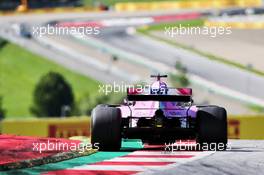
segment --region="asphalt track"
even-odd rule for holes
[[[234,90],[259,98],[264,98],[264,94],[255,89],[264,89],[264,78],[255,74],[244,71],[238,68],[228,66],[228,65],[215,62],[194,53],[189,52],[179,48],[174,47],[170,45],[162,43],[152,39],[136,35],[128,35],[124,27],[118,27],[114,28],[106,29],[97,37],[107,43],[111,45],[136,54],[161,62],[173,67],[178,59],[187,67],[189,72],[204,78],[208,80],[227,87]]]
[[[264,89],[264,81],[263,77],[223,64],[209,60],[199,55],[185,51],[181,49],[156,41],[152,39],[136,35],[131,35],[127,34],[126,29],[128,27],[112,27],[108,28],[103,28],[101,33],[97,37],[110,45],[132,53],[134,53],[156,61],[161,62],[172,67],[174,67],[177,60],[180,60],[187,68],[190,73],[194,74],[213,82],[252,96],[258,98],[264,98],[264,93],[260,93],[259,89]],[[56,61],[72,69],[74,69],[82,73],[89,74],[89,73],[100,80],[104,79],[104,82],[110,79],[110,83],[114,78],[107,77],[107,73],[101,74],[96,74],[96,70],[92,70],[94,67],[90,67],[91,71],[87,70],[83,70],[85,65],[81,60],[73,63],[70,59],[61,58],[59,54],[58,56],[51,55],[50,52],[42,51],[38,48],[34,50],[39,52]],[[95,19],[99,20],[103,18],[133,16],[133,14],[118,14],[115,13],[107,15],[108,14],[80,15],[65,15],[65,17],[70,18],[78,17],[78,21],[82,21],[90,19]],[[38,22],[36,22],[37,18],[33,16],[31,23],[35,25],[39,24],[41,21],[46,23],[50,16],[45,18],[41,16]],[[15,21],[12,17],[2,20],[2,25],[4,28],[11,24],[5,21]],[[26,44],[24,46],[32,50],[33,47]],[[136,14],[135,16],[143,16],[147,13]],[[59,15],[52,19],[62,19]],[[21,16],[21,21],[25,20],[26,16]],[[55,59],[53,59],[54,57],[60,57]],[[162,14],[160,12],[155,14]],[[49,51],[49,48],[45,49]],[[82,67],[80,70],[78,67]]]
[[[48,22],[55,21],[73,20],[76,19],[83,21],[92,20],[98,20],[117,17],[131,17],[153,15],[159,15],[166,14],[175,13],[175,11],[156,11],[154,12],[140,12],[136,14],[131,12],[125,13],[114,12],[96,13],[72,13],[52,14],[48,14],[32,15],[28,14],[24,15],[4,16],[0,16],[0,26],[1,24],[0,32],[0,36],[17,44],[29,50],[34,53],[41,55],[48,59],[64,66],[72,70],[90,77],[105,83],[118,82],[132,82],[129,80],[113,74],[109,74],[109,72],[100,70],[96,67],[90,64],[88,60],[94,60],[97,58],[92,58],[87,54],[81,56],[86,58],[86,60],[80,59],[79,55],[70,55],[54,49],[48,45],[42,45],[37,41],[35,39],[29,40],[16,35],[15,36],[12,28],[11,29],[12,24],[24,22],[28,24],[31,28],[43,25]],[[181,12],[188,12],[188,10],[184,10]]]
[[[171,175],[175,174],[198,175],[213,175],[248,174],[260,175],[264,173],[264,141],[248,140],[229,140],[230,150],[217,152],[211,151],[190,151],[186,150],[178,151],[164,151],[165,147],[162,145],[145,145],[143,148],[140,142],[133,140],[121,143],[123,144],[122,151],[118,152],[99,152],[91,155],[64,161],[57,163],[52,163],[27,169],[15,170],[0,173],[1,174],[61,174],[65,175],[80,174],[116,174],[120,175],[129,174],[165,174]],[[183,145],[188,143],[184,142]]]
[[[2,28],[0,30],[0,36],[19,45],[36,54],[41,55],[50,60],[64,66],[65,67],[71,70],[93,78],[97,80],[105,83],[109,83],[115,81],[124,81],[120,77],[112,75],[105,71],[100,71],[92,66],[86,61],[84,60],[80,60],[80,57],[76,58],[76,56],[72,56],[62,52],[57,52],[59,51],[52,49],[50,46],[46,45],[42,46],[44,45],[39,44],[36,40],[32,39],[30,40],[20,37],[17,36],[12,33],[10,28],[10,24],[6,23],[1,24]],[[88,54],[84,56],[89,59],[89,58]],[[78,61],[75,60],[78,59]]]

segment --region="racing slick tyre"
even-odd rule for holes
[[[227,145],[227,113],[225,109],[221,107],[215,106],[205,106],[207,107],[202,107],[198,109],[197,116],[197,125],[196,127],[197,131],[197,135],[196,140],[199,146],[198,149],[220,150],[225,150]]]
[[[120,108],[110,107],[106,105],[98,105],[97,107],[93,109],[91,119],[91,142],[93,145],[98,144],[99,150],[106,151],[115,151],[120,150],[121,146],[121,112]]]

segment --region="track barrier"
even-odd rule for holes
[[[228,137],[234,139],[264,139],[264,116],[230,116],[228,119]]]
[[[1,122],[1,133],[8,134],[12,134],[30,136],[52,137],[63,138],[68,138],[72,136],[76,136],[80,135],[85,136],[90,136],[90,118],[88,117],[71,117],[69,118],[50,118],[36,119],[14,120],[16,119],[5,120]]]
[[[117,11],[131,11],[150,10],[160,10],[181,9],[190,9],[211,8],[216,8],[237,7],[257,7],[262,5],[262,0],[192,0],[188,1],[169,1],[139,2],[124,2],[116,3],[113,8]]]
[[[68,138],[72,136],[90,136],[90,117],[72,117],[68,118],[54,118],[46,119],[48,118],[38,119],[12,120],[5,120],[1,122],[1,133],[7,134],[11,134],[31,136],[55,137],[60,138]],[[228,116],[228,137],[232,139],[264,139],[264,116]]]
[[[77,13],[90,12],[94,12],[103,11],[99,8],[87,7],[59,7],[57,8],[46,8],[32,9],[17,11],[0,11],[0,16],[3,15],[13,15],[30,14],[41,14],[58,13]]]
[[[253,22],[255,21],[249,22],[233,22],[217,21],[216,21],[209,20],[205,21],[205,26],[210,27],[231,27],[233,29],[264,29],[264,21],[262,22]]]

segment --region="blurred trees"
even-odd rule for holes
[[[61,74],[55,72],[51,72],[41,77],[41,78],[39,82],[38,82],[34,91],[34,95],[33,100],[34,104],[31,108],[31,112],[35,115],[41,117],[50,117],[67,116],[71,115],[74,110],[74,97],[71,86],[64,78]]]
[[[7,11],[14,10],[18,9],[20,5],[22,5],[30,8],[31,9],[42,8],[46,8],[65,7],[78,7],[83,5],[82,0],[21,0],[0,0],[0,10]]]
[[[5,40],[1,38],[0,39],[0,49],[4,47],[8,42]]]
[[[96,94],[96,96],[93,96],[88,93],[81,98],[75,105],[74,100],[74,96],[70,84],[65,80],[63,76],[59,74],[54,72],[50,72],[42,77],[37,84],[34,91],[34,95],[33,100],[34,104],[30,109],[33,114],[39,117],[54,117],[74,115],[90,115],[92,110],[96,105],[101,104],[121,104],[125,95],[121,93],[112,93],[107,95],[103,94]]]

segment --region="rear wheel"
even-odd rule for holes
[[[227,114],[225,109],[221,107],[215,106],[208,106],[206,107],[202,107],[198,110],[197,115],[197,138],[198,147],[199,149],[218,150],[224,150],[226,149],[227,139]]]
[[[111,107],[110,107],[106,105],[98,105],[97,107],[93,109],[92,113],[91,122],[91,142],[94,146],[95,143],[99,144],[99,149],[105,151],[113,151],[120,150],[121,146],[121,112],[119,108]]]

